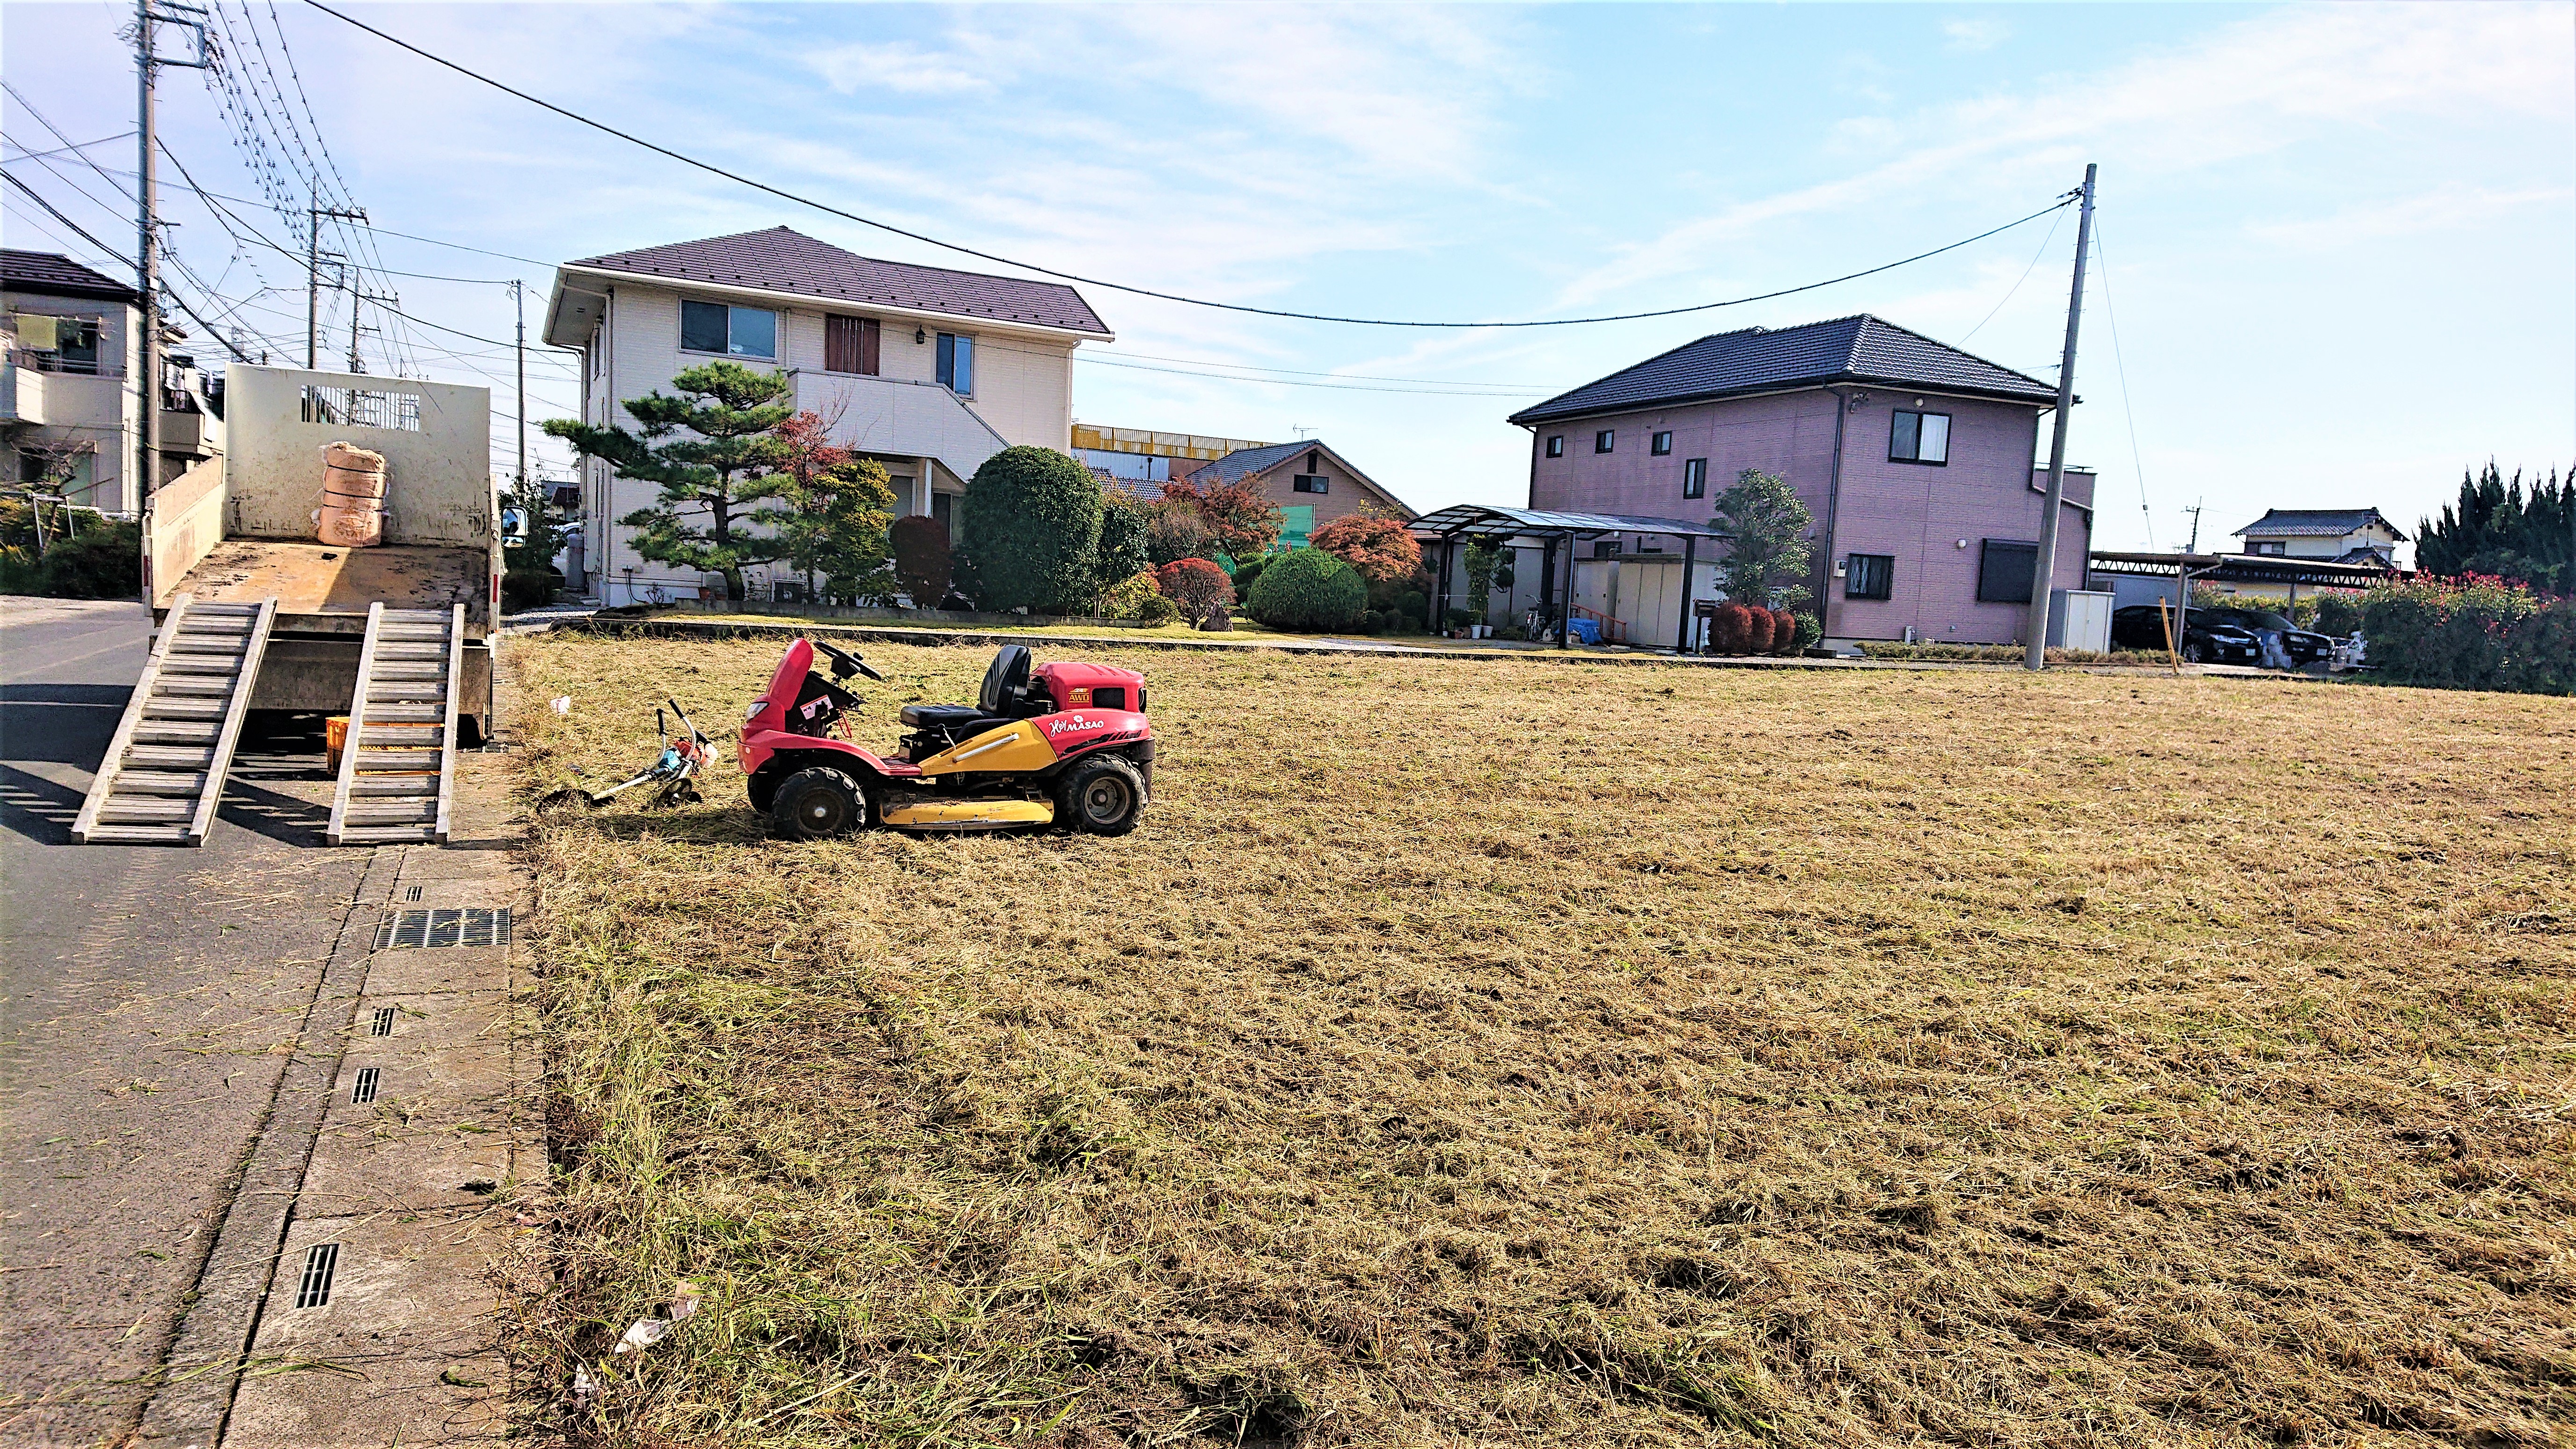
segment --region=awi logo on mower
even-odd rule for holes
[[[1072,733],[1078,733],[1102,729],[1108,725],[1107,720],[1086,718],[1078,712],[1066,717],[1048,721],[1047,732],[1050,738]]]

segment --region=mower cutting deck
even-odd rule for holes
[[[906,705],[900,717],[908,732],[894,752],[880,756],[848,740],[845,714],[859,702],[840,681],[884,678],[855,654],[800,638],[784,656],[766,691],[747,711],[740,752],[752,805],[772,815],[777,833],[792,839],[822,838],[876,825],[924,832],[1059,826],[1110,836],[1132,831],[1149,798],[1155,746],[1141,673],[1107,666],[1057,662],[1033,668],[1029,649],[1015,644],[1000,648],[974,705]],[[818,650],[831,660],[831,679],[812,668]]]

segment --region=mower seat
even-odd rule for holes
[[[955,729],[985,718],[985,712],[973,706],[936,704],[909,704],[902,707],[900,714],[901,724],[918,729]]]

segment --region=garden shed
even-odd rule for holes
[[[1596,632],[1600,642],[1687,651],[1697,645],[1693,602],[1715,596],[1720,547],[1730,536],[1701,522],[1620,514],[1531,510],[1463,503],[1424,515],[1411,524],[1438,581],[1434,618],[1455,606],[1467,606],[1462,561],[1469,544],[1510,548],[1515,555],[1513,603],[1537,614],[1547,637],[1562,644],[1570,633]]]

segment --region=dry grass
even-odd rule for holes
[[[1807,674],[1139,652],[1163,741],[1155,804],[1133,837],[770,842],[724,773],[707,809],[665,818],[620,811],[539,839],[564,1276],[549,1311],[555,1384],[580,1356],[607,1384],[575,1421],[607,1444],[1994,1444],[2576,1444],[2576,710],[2565,701],[2344,687],[2007,674]],[[547,638],[523,646],[528,698],[572,694],[577,712],[530,722],[529,785],[623,773],[664,691],[720,719],[757,691],[779,647]],[[981,652],[881,647],[865,737],[886,737],[905,698],[966,698]],[[640,1362],[605,1347],[687,1278],[707,1307]]]

